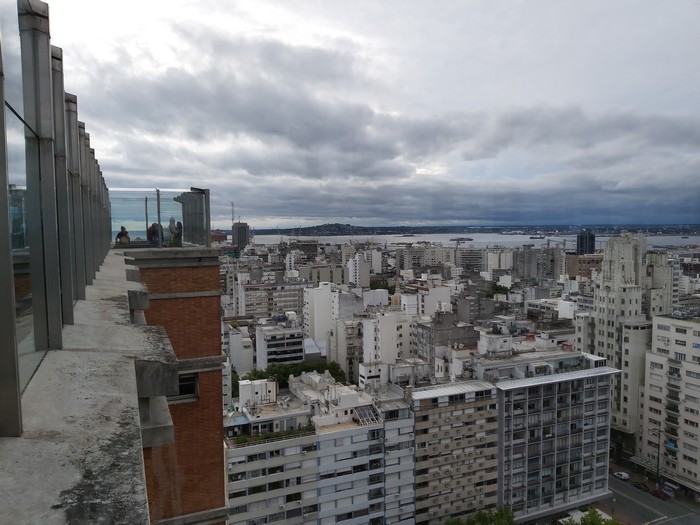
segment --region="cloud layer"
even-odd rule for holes
[[[225,227],[230,221],[229,201],[248,222],[260,227],[322,223],[340,219],[358,224],[429,223],[505,223],[700,222],[700,77],[698,64],[700,6],[676,1],[659,22],[654,2],[635,3],[634,11],[577,5],[567,11],[550,4],[448,3],[429,11],[425,3],[360,3],[351,14],[341,2],[260,3],[235,12],[214,12],[174,2],[139,34],[113,35],[105,49],[93,50],[90,43],[71,36],[71,16],[60,17],[53,31],[54,44],[64,47],[67,88],[78,94],[81,116],[88,124],[109,187],[208,187],[212,190],[214,223]],[[70,6],[57,1],[52,13]]]

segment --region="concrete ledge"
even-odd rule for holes
[[[221,508],[194,513],[157,521],[157,525],[185,525],[196,524],[200,525],[204,523],[219,523],[227,520],[229,515],[229,507],[221,507]]]
[[[130,311],[137,310],[144,310],[149,308],[149,293],[145,290],[128,290],[128,302]]]
[[[170,248],[148,249],[129,250],[127,254],[129,264],[142,268],[186,267],[195,265],[200,267],[203,266],[212,266],[219,265],[218,257],[221,255],[221,250],[217,248],[193,247],[187,247],[183,248]]]
[[[177,369],[176,359],[164,331],[159,328],[131,325],[129,319],[128,290],[142,290],[142,284],[127,281],[122,251],[111,250],[92,284],[86,288],[86,300],[77,301],[74,311],[75,324],[63,328],[64,350],[49,351],[25,390],[22,399],[24,434],[19,438],[0,438],[0,520],[4,523],[80,524],[95,523],[149,523],[144,470],[136,367],[139,360],[141,379],[158,378],[159,387],[143,386],[144,392],[153,393],[157,390],[172,391],[172,369]],[[167,436],[167,416],[162,406],[165,400],[156,396],[149,416],[154,442]]]
[[[180,372],[192,372],[205,371],[220,370],[223,368],[223,364],[226,360],[226,355],[222,353],[220,356],[210,356],[178,360],[177,367]]]
[[[141,426],[141,435],[143,448],[147,448],[174,443],[174,427],[166,396],[158,396],[140,400]],[[148,419],[143,419],[145,414]],[[142,405],[144,401],[146,406]]]

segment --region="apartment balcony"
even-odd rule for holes
[[[670,392],[671,391],[675,391],[680,392],[681,388],[681,385],[670,382],[669,381],[666,385]]]
[[[677,414],[680,414],[680,409],[678,405],[676,404],[666,404],[665,409],[669,412]]]
[[[679,420],[678,418],[674,417],[666,417],[664,420],[667,424],[673,426],[673,427],[677,427],[680,425]]]

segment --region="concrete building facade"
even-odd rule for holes
[[[646,355],[644,371],[644,394],[641,405],[641,430],[634,462],[646,468],[649,477],[660,474],[661,478],[691,491],[696,497],[700,495],[699,441],[700,437],[700,318],[681,319],[670,316],[655,316],[652,321],[651,349]]]
[[[461,517],[478,509],[492,507],[497,503],[498,426],[497,394],[494,384],[481,381],[468,381],[413,389],[407,388],[414,412],[415,422],[416,523],[427,524],[439,524],[452,517]]]
[[[609,363],[622,371],[619,377],[614,379],[612,413],[613,447],[618,457],[629,457],[635,455],[637,436],[640,430],[639,403],[644,372],[644,362],[651,340],[651,316],[671,312],[672,296],[673,268],[668,265],[666,253],[647,252],[644,237],[624,234],[619,237],[611,238],[606,245],[600,282],[594,284],[594,311],[576,314],[576,349],[606,358]]]

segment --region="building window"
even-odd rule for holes
[[[179,391],[177,396],[168,396],[168,402],[174,402],[196,400],[198,397],[198,374],[195,373],[179,374]]]

